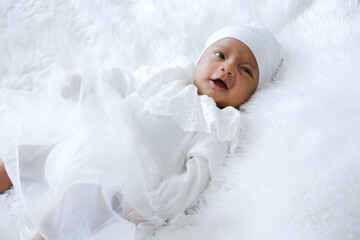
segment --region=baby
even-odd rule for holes
[[[18,100],[19,93],[5,91],[3,97],[8,105],[2,110],[14,119],[0,118],[0,146],[0,157],[4,160],[0,167],[1,193],[8,188],[12,182],[21,195],[33,222],[39,231],[35,239],[87,239],[93,237],[100,239],[109,239],[121,236],[125,239],[134,239],[135,225],[140,229],[151,229],[164,223],[195,205],[199,195],[206,187],[208,181],[216,176],[227,154],[233,152],[238,144],[241,125],[239,106],[247,101],[258,88],[272,77],[280,64],[281,54],[278,42],[267,29],[257,22],[245,25],[225,27],[209,37],[197,63],[196,69],[190,68],[172,67],[159,70],[143,68],[138,71],[134,80],[132,75],[116,69],[105,74],[103,78],[89,94],[79,98],[82,104],[59,103],[57,99],[48,99],[45,105],[27,93],[19,94],[32,109],[21,116]],[[35,195],[29,186],[28,182],[35,183],[42,189],[39,195]],[[120,92],[108,84],[113,79],[122,82]],[[131,82],[136,82],[134,91],[124,89],[132,89]],[[37,111],[38,107],[47,111]],[[49,124],[49,119],[55,120]]]

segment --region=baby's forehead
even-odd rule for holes
[[[254,53],[252,51],[245,43],[238,39],[229,37],[225,37],[227,38],[223,38],[217,41],[208,48],[208,49],[212,48],[216,48],[223,49],[227,51],[232,51],[230,52],[236,53],[242,55],[246,54],[245,55],[249,54],[254,57]]]

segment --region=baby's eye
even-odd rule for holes
[[[216,52],[216,56],[224,60],[225,60],[225,56],[220,52]]]
[[[250,69],[244,67],[240,68],[252,77],[252,73]]]

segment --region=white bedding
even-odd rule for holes
[[[152,236],[139,235],[139,239],[194,239],[215,240],[304,239],[311,240],[360,239],[360,73],[360,0],[300,0],[296,1],[276,0],[218,0],[172,0],[161,1],[151,0],[134,1],[126,0],[82,0],[42,1],[30,0],[0,1],[0,88],[32,89],[36,91],[55,91],[67,74],[85,66],[101,69],[105,67],[118,66],[134,69],[143,64],[159,65],[183,62],[187,59],[196,59],[208,34],[227,24],[234,23],[243,23],[255,20],[262,22],[275,32],[285,49],[286,57],[274,82],[255,94],[245,106],[243,140],[236,156],[229,156],[225,166],[219,177],[210,183],[209,188],[201,195],[201,202],[191,215],[175,220]],[[34,231],[30,221],[26,217],[17,195],[13,189],[0,196],[0,239],[30,239]]]

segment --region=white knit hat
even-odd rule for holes
[[[282,58],[282,50],[279,43],[270,31],[266,27],[261,24],[257,22],[253,22],[243,25],[231,25],[223,28],[209,36],[207,40],[204,48],[200,55],[199,60],[206,49],[221,39],[226,38],[233,38],[239,40],[248,46],[254,55],[256,59],[258,65],[259,73],[259,80],[258,87],[271,79],[273,74],[275,73],[279,66]]]

